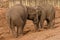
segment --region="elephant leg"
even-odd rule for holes
[[[43,25],[45,18],[46,17],[41,17],[39,24],[39,29],[41,29],[42,28],[44,24]]]
[[[35,23],[33,22],[35,26],[35,31],[39,31],[39,22]]]
[[[54,22],[52,20],[48,20],[50,21],[47,21],[47,24],[49,28],[53,28],[54,26]]]
[[[43,26],[44,20],[41,20],[40,23],[41,28],[40,26],[41,29]]]
[[[47,19],[46,18],[48,28],[50,28],[50,27],[49,24],[50,26],[49,22],[51,22]]]
[[[17,36],[22,36],[23,34],[24,25],[23,21],[21,21],[18,26],[17,29]]]
[[[50,28],[53,28],[54,27],[54,23],[55,22],[51,21],[49,23]]]
[[[22,29],[22,25],[21,25],[17,27],[17,37],[20,36],[22,36],[23,30]]]
[[[39,31],[39,22],[38,15],[37,13],[36,17],[35,17],[33,22],[35,26],[35,31]]]
[[[43,24],[46,17],[46,15],[45,11],[42,11],[40,18],[39,27],[40,30],[44,25]]]
[[[10,27],[12,31],[12,33],[14,36],[15,38],[16,36],[15,26],[14,26],[12,21]]]

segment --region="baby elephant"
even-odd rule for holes
[[[41,27],[39,27],[39,29],[43,27],[43,24],[46,19],[47,23],[47,24],[49,28],[52,28],[54,26],[54,22],[53,21],[55,18],[55,10],[53,6],[47,3],[41,3],[37,8],[39,11],[39,18],[40,22],[39,23]]]
[[[18,37],[18,36],[23,34],[23,29],[26,22],[27,16],[28,15],[27,12],[27,8],[24,6],[19,4],[17,5],[16,5],[9,9],[6,14],[6,18],[9,25],[11,29],[14,36],[17,37]],[[17,32],[15,31],[15,25],[17,29]]]

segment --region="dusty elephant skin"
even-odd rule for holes
[[[43,26],[44,20],[48,21],[47,22],[47,26],[48,24],[49,28],[53,28],[54,24],[53,19],[54,21],[55,15],[55,10],[53,6],[47,3],[41,3],[37,8],[39,11],[39,18],[40,22],[39,22],[41,27],[38,28],[42,28]]]
[[[27,10],[25,6],[19,4],[17,5],[16,5],[9,9],[6,14],[7,21],[11,29],[14,36],[17,37],[22,34],[23,34],[23,29],[26,22],[27,17],[28,13],[27,15]],[[15,32],[15,25],[17,29],[17,32]]]

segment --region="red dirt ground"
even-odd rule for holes
[[[34,32],[34,26],[32,22],[33,21],[28,20],[25,26],[24,31],[24,32],[28,31],[30,32],[27,32],[24,36],[16,38],[14,38],[10,32],[10,28],[9,28],[7,23],[6,20],[5,16],[6,10],[5,8],[0,8],[0,40],[60,40],[60,9],[58,8],[56,8],[56,12],[55,25],[56,28],[52,29],[46,29],[48,30],[44,29],[43,30],[38,32]]]

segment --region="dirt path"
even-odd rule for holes
[[[9,28],[7,24],[5,16],[5,11],[7,10],[0,10],[0,17],[1,15],[0,20],[0,40],[60,40],[60,11],[59,13],[60,10],[59,9],[55,9],[57,10],[56,13],[55,26],[57,28],[51,29],[43,29],[42,31],[38,32],[34,32],[34,26],[32,22],[33,21],[28,20],[25,26],[26,26],[24,30],[24,32],[28,31],[29,29],[29,32],[24,35],[24,36],[16,38],[15,39],[9,31]]]

